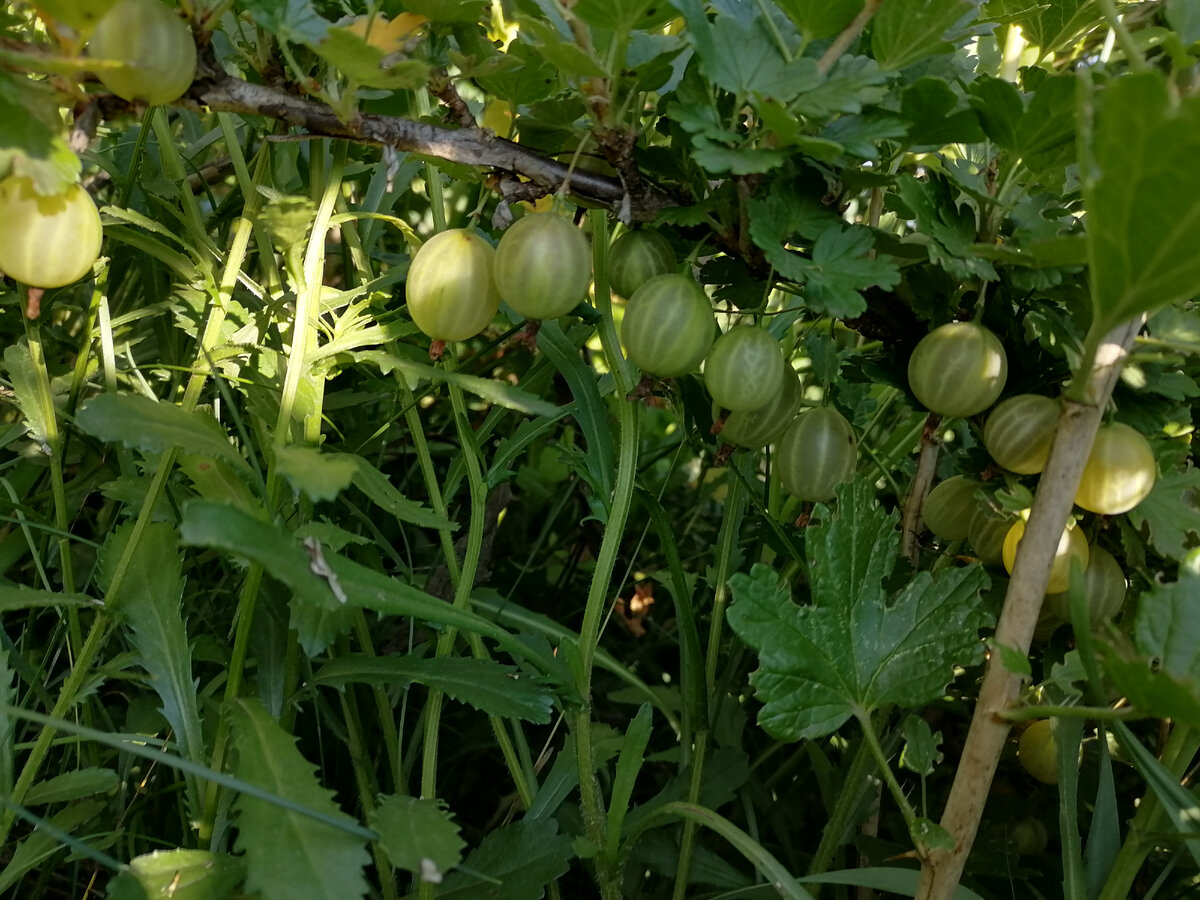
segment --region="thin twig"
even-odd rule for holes
[[[822,56],[817,65],[818,72],[822,75],[828,74],[836,62],[863,30],[885,0],[867,0],[863,8],[852,21],[837,37]]]
[[[429,87],[431,93],[435,96],[447,107],[455,121],[463,128],[475,128],[479,127],[473,115],[444,68],[435,70],[430,80]]]
[[[919,555],[919,536],[922,510],[936,473],[936,466],[940,445],[937,435],[937,430],[941,420],[937,414],[930,413],[922,430],[921,443],[916,469],[909,493],[904,502],[902,517],[902,554],[916,567]]]

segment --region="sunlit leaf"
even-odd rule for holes
[[[1171,97],[1162,74],[1152,73],[1122,75],[1095,95],[1084,117],[1091,129],[1081,151],[1090,256],[1091,282],[1096,331],[1102,334],[1117,324],[1195,295],[1200,279],[1200,254],[1195,253],[1195,235],[1200,223],[1200,169],[1194,162],[1200,155],[1200,96]]]

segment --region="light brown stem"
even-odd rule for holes
[[[941,442],[937,439],[937,430],[941,420],[937,414],[930,413],[922,430],[921,443],[916,469],[909,493],[905,500],[902,515],[902,553],[915,567],[919,556],[919,538],[922,510],[936,473],[936,465]]]
[[[863,8],[847,27],[840,33],[819,60],[817,68],[821,75],[825,75],[830,71],[837,60],[844,53],[863,30],[885,0],[867,0]]]
[[[1045,594],[1054,553],[1071,509],[1082,471],[1103,411],[1130,346],[1142,324],[1140,319],[1115,328],[1101,342],[1090,371],[1077,375],[1086,381],[1083,401],[1065,399],[1047,465],[1041,476],[1033,508],[1018,551],[995,638],[1001,644],[1027,654]],[[1005,669],[998,653],[990,656],[973,718],[941,824],[955,840],[953,851],[934,851],[923,864],[916,900],[952,900],[979,826],[995,770],[1011,726],[1000,714],[1018,697],[1022,677]]]

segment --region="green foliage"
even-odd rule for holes
[[[132,528],[127,526],[112,532],[100,555],[101,579],[109,592],[109,611],[128,625],[132,642],[162,703],[162,713],[174,731],[185,756],[199,762],[205,756],[205,745],[192,674],[191,655],[180,601],[183,589],[182,566],[175,530],[163,523],[149,525],[136,544],[131,546]],[[125,572],[118,589],[113,587],[116,571]]]
[[[974,797],[961,898],[1183,896],[1194,889],[1194,802],[1183,783],[1200,741],[1195,620],[1200,480],[1193,462],[1200,396],[1200,269],[1196,261],[1199,21],[1192,2],[1117,5],[1086,0],[575,0],[156,0],[187,23],[205,65],[184,98],[156,110],[111,96],[87,39],[110,0],[39,0],[0,11],[0,177],[27,176],[47,196],[72,186],[102,213],[102,254],[75,285],[32,291],[0,272],[0,792],[0,893],[34,900],[107,891],[114,900],[316,897],[441,898],[808,896],[851,897],[856,886],[916,897],[920,866],[968,835],[947,810],[956,778],[986,774],[991,793]],[[1115,558],[1128,583],[1124,610],[1095,629],[1051,603],[1028,646],[992,631],[1010,583],[979,524],[1004,535],[1017,515],[1052,496],[1064,472],[1003,472],[982,438],[987,411],[940,422],[920,407],[905,372],[923,336],[950,321],[985,326],[1009,352],[1007,393],[1048,396],[1071,423],[1104,332],[1147,315],[1104,413],[1145,436],[1158,468],[1152,493],[1120,516],[1073,510],[1077,533]],[[787,494],[814,461],[773,446],[734,447],[710,386],[749,377],[692,357],[676,377],[636,379],[609,249],[646,227],[695,292],[699,338],[755,327],[794,370],[786,416],[815,405],[845,420],[855,478],[823,506]],[[513,223],[551,206],[589,243],[588,294],[563,316],[531,324],[513,310],[554,284],[512,278],[469,339],[431,342],[414,322],[413,256],[437,234],[461,228],[489,255]],[[1058,788],[1032,782],[1006,743],[993,770],[967,751],[984,665],[1013,683],[1012,719],[1056,717]],[[1048,851],[1025,839],[1033,822],[1058,836]],[[956,495],[926,493],[956,476],[972,488]],[[963,524],[935,537],[921,517]]]
[[[1164,79],[1153,72],[1124,76],[1085,105],[1084,114],[1092,133],[1081,158],[1089,220],[1088,237],[1096,329],[1101,332],[1123,321],[1193,296],[1200,271],[1192,246],[1189,224],[1200,210],[1200,182],[1185,162],[1200,151],[1200,98],[1170,99]]]
[[[1192,576],[1171,584],[1157,586],[1154,590],[1143,595],[1135,622],[1134,637],[1137,655],[1126,655],[1111,647],[1106,653],[1105,668],[1136,708],[1159,711],[1194,727],[1200,727],[1200,654],[1195,638],[1200,629],[1200,577]]]
[[[265,900],[276,898],[347,898],[364,896],[368,889],[362,870],[369,858],[360,839],[295,811],[243,794],[235,803],[238,830],[237,849],[245,854],[247,889],[258,891]],[[334,818],[345,818],[334,801],[332,792],[323,787],[315,776],[315,768],[296,749],[293,737],[283,730],[256,701],[242,700],[230,709],[235,738],[237,776],[274,794]]]
[[[549,722],[552,697],[546,687],[506,666],[484,659],[437,658],[427,659],[370,657],[346,655],[327,663],[314,674],[314,683],[341,687],[352,682],[401,686],[416,682],[438,690],[453,698],[493,716],[511,717],[543,724]]]
[[[750,679],[764,705],[757,719],[769,733],[786,740],[820,736],[838,729],[849,717],[868,718],[873,711],[891,706],[910,708],[935,700],[954,676],[954,667],[975,664],[982,654],[977,632],[989,622],[978,597],[989,581],[979,567],[955,569],[935,581],[925,572],[919,573],[891,600],[883,584],[891,577],[896,557],[896,517],[878,508],[870,483],[859,480],[839,492],[839,507],[826,524],[812,527],[806,540],[811,603],[797,606],[769,568],[760,565],[730,580],[735,599],[728,614],[732,629],[758,653],[759,667]]]
[[[146,452],[161,453],[170,450],[186,450],[190,453],[223,461],[244,477],[250,478],[250,471],[243,457],[229,441],[226,432],[213,417],[197,412],[189,412],[173,404],[156,402],[144,396],[103,394],[90,401],[76,416],[76,424],[81,430],[102,440],[115,441]]]
[[[422,876],[425,880],[437,883],[445,872],[459,864],[465,843],[459,835],[459,828],[438,801],[411,797],[389,796],[382,799],[369,818],[370,825],[379,834],[379,843],[393,865]]]
[[[552,819],[532,820],[526,819],[491,832],[466,858],[461,871],[453,873],[444,880],[437,893],[439,898],[466,898],[478,896],[482,890],[498,900],[539,900],[544,894],[544,886],[564,874],[572,854],[570,837],[560,833],[557,823]]]

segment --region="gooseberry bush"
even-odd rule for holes
[[[661,898],[1123,898],[1195,896],[1200,877],[1192,772],[1200,746],[1200,479],[1192,453],[1199,393],[1200,25],[1191,2],[919,0],[17,0],[0,11],[0,444],[0,895],[27,898]]]

